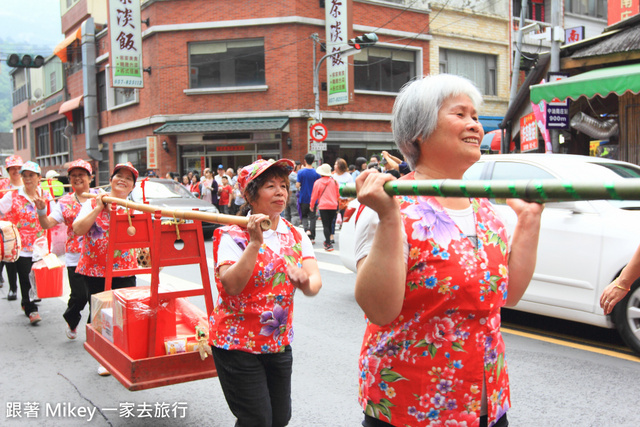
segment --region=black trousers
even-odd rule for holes
[[[29,293],[31,286],[29,275],[33,264],[32,257],[26,257],[20,256],[15,263],[20,284],[21,296],[21,304],[24,309],[25,315],[29,316],[30,313],[39,311],[36,303],[31,302]]]
[[[287,425],[291,417],[291,392],[292,356],[291,347],[286,345],[284,353],[256,354],[235,350],[225,350],[212,346],[212,352],[220,383],[230,410],[237,417],[236,427],[281,427]]]
[[[17,292],[17,284],[18,280],[16,262],[6,262],[2,261],[2,266],[6,266],[7,276],[9,284],[9,289],[12,291]],[[0,268],[0,275],[2,270]]]
[[[105,278],[103,277],[83,276],[87,291],[87,300],[90,304],[92,295],[98,293],[105,291]],[[111,289],[117,289],[131,287],[136,287],[136,276],[130,276],[128,277],[113,277]],[[89,306],[89,315],[86,323],[91,323],[91,306]]]
[[[67,308],[63,315],[63,317],[72,330],[76,329],[81,319],[81,313],[88,301],[88,293],[86,284],[83,276],[75,272],[77,266],[69,266],[67,269],[70,287],[70,293]]]
[[[334,226],[337,215],[337,209],[326,210],[320,209],[320,215],[323,227],[323,232],[325,239],[325,245],[331,244],[332,227]]]
[[[316,234],[316,219],[317,213],[311,209],[309,203],[301,203],[300,205],[301,213],[302,217],[300,219],[305,232],[309,232],[309,236],[311,240],[315,240]]]

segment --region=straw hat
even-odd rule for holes
[[[331,167],[329,164],[325,163],[322,164],[316,168],[316,171],[319,175],[324,176],[331,176],[332,172],[331,171]]]

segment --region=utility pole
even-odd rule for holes
[[[550,61],[549,72],[556,72],[560,71],[560,44],[564,39],[564,32],[563,28],[559,26],[560,8],[561,10],[560,0],[552,0],[551,21],[552,28],[551,29],[551,42]],[[560,152],[559,137],[559,131],[551,128],[550,135],[552,146],[552,152],[556,153]]]

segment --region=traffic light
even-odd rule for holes
[[[348,45],[356,49],[360,50],[360,49],[372,46],[378,41],[378,36],[374,33],[368,33],[363,35],[362,35],[349,40]]]
[[[14,54],[16,53],[8,55],[10,56],[7,59],[7,64],[12,67],[17,68],[39,68],[44,64],[44,60],[43,56],[39,55],[34,56],[27,54]]]

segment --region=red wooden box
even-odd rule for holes
[[[160,301],[158,306],[152,310],[149,305],[150,301],[150,289],[147,285],[142,287],[122,288],[113,291],[113,332],[114,344],[134,359],[140,359],[148,356],[149,334],[149,318],[155,314],[157,321],[154,350],[154,356],[165,355],[164,338],[176,335],[176,319],[175,300]]]

